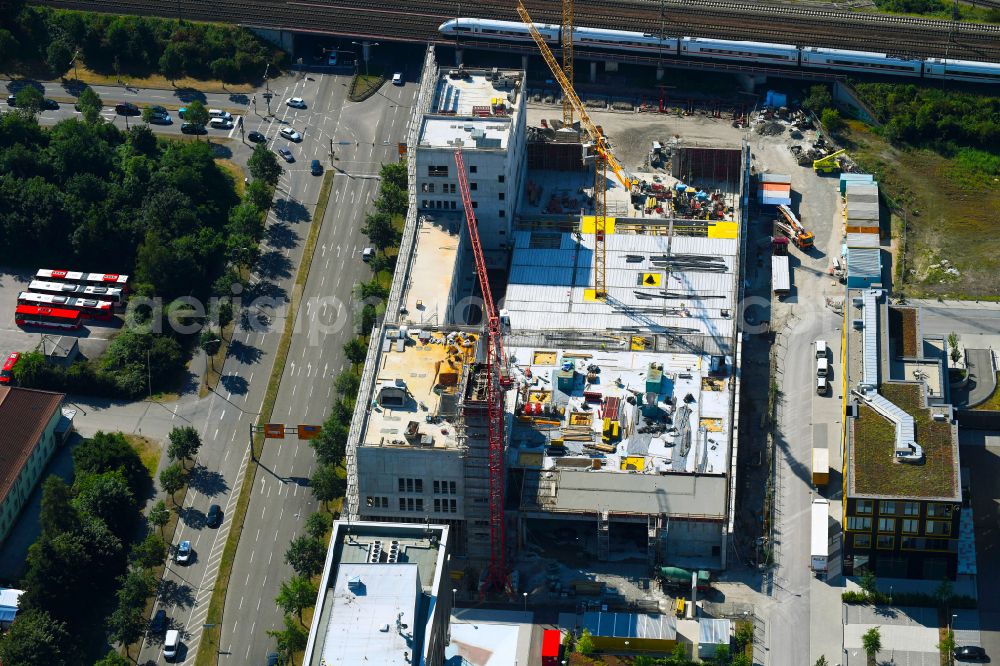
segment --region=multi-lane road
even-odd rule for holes
[[[193,663],[201,638],[209,604],[241,484],[253,479],[254,487],[228,589],[222,628],[221,658],[236,664],[263,663],[274,642],[265,632],[283,623],[274,601],[281,583],[292,574],[283,557],[289,541],[300,533],[306,516],[316,508],[308,487],[315,456],[306,442],[292,438],[268,441],[258,464],[249,459],[249,428],[257,422],[323,178],[310,174],[310,160],[317,159],[333,174],[332,193],[319,233],[309,275],[302,293],[291,343],[272,419],[292,425],[322,423],[331,407],[333,379],[345,367],[342,345],[356,333],[352,301],[354,287],[372,275],[360,256],[366,242],[359,229],[378,189],[380,165],[399,159],[397,145],[405,137],[417,85],[387,86],[361,104],[346,100],[350,77],[319,73],[271,82],[273,119],[269,117],[258,91],[256,109],[251,96],[207,94],[200,98],[210,107],[227,109],[243,116],[245,132],[260,131],[273,148],[289,147],[297,160],[284,168],[262,248],[262,257],[242,299],[249,317],[235,332],[217,390],[201,400],[188,394],[175,403],[134,405],[82,404],[82,431],[111,426],[121,418],[136,431],[162,438],[173,425],[195,425],[204,439],[183,505],[173,545],[190,540],[195,555],[187,565],[168,563],[156,608],[165,608],[172,627],[183,631],[179,663]],[[183,105],[184,101],[171,91],[95,87],[107,105],[127,100],[139,104]],[[233,161],[244,166],[252,148],[236,130],[208,130],[208,136],[228,150]],[[147,637],[138,659],[139,664],[163,663],[161,638]],[[69,101],[38,116],[46,124],[78,114]],[[224,519],[218,530],[206,527],[205,514],[212,503],[222,506]],[[300,144],[286,141],[277,134],[286,125],[304,135]],[[57,84],[45,84],[45,95],[61,101],[70,93]],[[307,108],[298,110],[284,104],[289,97],[303,97]],[[153,127],[157,133],[180,133],[175,113],[174,125]],[[111,106],[104,109],[105,119],[123,125]],[[409,81],[419,80],[419,72],[404,70]]]

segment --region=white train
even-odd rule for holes
[[[795,66],[823,70],[865,72],[905,77],[975,82],[1000,83],[1000,64],[937,58],[923,60],[902,58],[881,53],[745,41],[722,40],[691,37],[663,38],[647,33],[580,27],[573,30],[573,43],[578,47],[649,54],[676,55],[694,58],[735,61],[754,64]],[[533,40],[525,24],[516,22],[468,18],[456,18],[443,23],[439,28],[441,34],[453,37],[469,36],[477,38],[524,42]],[[547,43],[558,45],[560,41],[560,25],[535,23]]]

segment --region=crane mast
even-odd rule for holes
[[[562,17],[561,38],[563,50],[563,72],[569,82],[574,81],[574,43],[573,39],[574,17],[574,0],[562,0]],[[573,104],[565,95],[562,102],[563,123],[570,126],[573,122]]]
[[[594,144],[596,157],[594,196],[595,202],[595,249],[594,254],[595,298],[603,299],[607,296],[605,273],[606,254],[605,247],[607,208],[606,202],[607,172],[610,168],[619,182],[630,192],[637,181],[614,156],[600,127],[593,122],[566,75],[533,22],[522,0],[517,0],[516,9],[520,17],[529,30],[545,61],[563,91],[565,104],[568,99],[580,120],[581,125]]]
[[[459,149],[454,155],[470,241],[473,249],[475,267],[483,298],[486,321],[487,352],[486,356],[487,390],[489,493],[490,558],[487,572],[486,589],[501,590],[505,587],[507,574],[506,563],[504,508],[504,435],[503,392],[511,383],[504,350],[500,318],[491,294],[486,265],[470,194],[462,153]]]

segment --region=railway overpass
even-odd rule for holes
[[[942,57],[1000,63],[1000,25],[969,23],[818,9],[799,6],[715,0],[575,0],[576,25],[640,31],[655,34],[749,40],[846,49],[887,51],[892,55],[912,57]],[[229,23],[250,27],[298,33],[417,42],[453,43],[438,33],[438,25],[458,15],[518,21],[513,2],[498,3],[494,0],[282,0],[172,0],[34,0],[38,4],[69,9]],[[562,17],[560,0],[531,0],[529,8],[536,21],[558,23]]]

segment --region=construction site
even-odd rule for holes
[[[468,590],[512,593],[530,589],[536,601],[564,599],[579,586],[570,579],[608,563],[631,564],[639,577],[650,577],[659,566],[719,571],[727,568],[727,545],[733,526],[741,344],[737,329],[749,178],[749,149],[733,131],[733,140],[698,146],[673,133],[617,158],[614,146],[568,88],[567,108],[529,106],[523,71],[438,66],[433,48],[428,52],[407,145],[411,204],[385,317],[370,346],[348,447],[348,513],[352,519],[444,524],[453,532],[453,569],[467,574]],[[550,568],[536,566],[538,557],[551,559]]]

